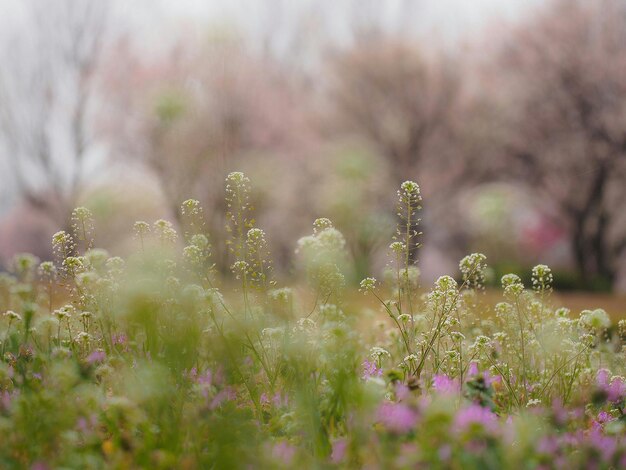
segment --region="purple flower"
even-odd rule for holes
[[[443,444],[438,450],[438,456],[440,460],[444,462],[449,461],[452,455],[452,449],[450,445],[448,444]]]
[[[552,404],[552,409],[553,415],[555,422],[559,425],[563,425],[567,423],[568,418],[568,414],[560,399],[555,399]]]
[[[584,436],[582,431],[578,429],[578,431],[570,433],[563,434],[562,439],[564,443],[570,446],[575,447],[580,446],[584,441]]]
[[[270,405],[271,402],[275,407],[284,407],[288,406],[288,398],[287,394],[283,395],[277,391],[271,399],[265,392],[260,395],[260,401],[262,405]]]
[[[378,377],[382,375],[382,369],[377,367],[375,362],[372,362],[367,359],[362,363],[363,369],[363,373],[362,378],[365,380],[371,377]]]
[[[583,418],[585,416],[585,412],[583,408],[574,408],[569,411],[570,418],[574,420]]]
[[[284,395],[279,392],[276,392],[272,400],[274,406],[279,407],[287,407],[288,405],[289,399],[288,401],[288,397],[285,393]]]
[[[395,388],[396,398],[400,401],[406,400],[410,395],[410,390],[408,386],[402,383],[398,382]]]
[[[296,448],[288,443],[283,441],[274,446],[272,450],[272,454],[275,459],[280,460],[286,465],[290,465],[294,457],[296,452]]]
[[[465,408],[459,410],[454,420],[454,424],[458,431],[465,431],[468,429],[476,426],[484,428],[487,432],[494,433],[498,433],[498,425],[497,416],[488,409],[475,404],[473,404]]]
[[[483,374],[484,374],[484,379],[486,386],[490,386],[495,383],[500,384],[502,383],[502,377],[499,375],[492,375],[489,370],[485,370]]]
[[[337,464],[341,462],[345,457],[346,452],[348,445],[347,439],[338,439],[333,443],[332,447],[331,458],[331,462]]]
[[[87,358],[87,362],[90,364],[98,363],[103,362],[106,358],[106,354],[104,351],[100,350],[94,350]]]
[[[596,382],[599,387],[604,388],[608,386],[610,377],[610,372],[606,369],[601,369],[597,371]]]
[[[89,429],[88,420],[84,417],[80,417],[77,421],[76,428],[83,433],[86,433]]]
[[[123,333],[118,333],[120,334],[113,333],[112,337],[111,335],[111,339],[113,342],[113,346],[122,346],[124,351],[128,351],[128,337]]]
[[[608,396],[608,400],[612,402],[616,402],[622,399],[626,394],[626,385],[621,377],[615,377],[610,383],[606,389]]]
[[[616,402],[622,399],[626,394],[626,385],[621,377],[614,377],[612,380],[610,372],[606,369],[600,369],[597,374],[596,381],[598,387],[606,392],[608,401],[612,402]]]
[[[484,381],[486,386],[489,386],[493,383],[497,383],[501,382],[501,377],[498,375],[492,376],[489,370],[485,370],[482,374]],[[478,367],[478,363],[476,361],[472,361],[469,365],[467,372],[467,377],[472,378],[480,375],[480,371]]]
[[[196,382],[199,384],[208,386],[212,384],[213,377],[211,371],[207,369],[204,373],[200,375],[196,378]]]
[[[228,387],[226,387],[217,393],[214,397],[210,404],[210,409],[214,409],[220,406],[224,401],[231,400],[231,401],[236,398],[236,394],[234,390]]]
[[[393,432],[401,434],[409,432],[416,424],[418,416],[415,410],[404,404],[398,403],[385,402],[381,404],[378,410],[377,415],[378,420],[388,429]]]
[[[589,440],[591,444],[594,448],[600,452],[604,461],[609,461],[614,454],[617,448],[617,444],[616,440],[612,437],[606,436],[597,430],[592,430],[589,435]]]
[[[12,401],[15,396],[17,396],[19,392],[17,390],[11,393],[10,392],[5,390],[5,391],[0,392],[0,409],[8,410],[10,407]]]
[[[551,455],[556,454],[559,448],[558,440],[553,436],[545,436],[539,440],[536,447],[537,451],[541,454]]]
[[[218,367],[214,374],[213,380],[216,385],[221,384],[224,382],[224,373],[222,367],[220,367],[222,366]]]
[[[610,414],[605,411],[602,411],[597,415],[596,420],[600,423],[605,423],[613,420],[613,418]]]
[[[449,394],[456,393],[459,389],[459,385],[458,381],[454,380],[443,374],[433,376],[433,388],[438,392],[444,394]]]

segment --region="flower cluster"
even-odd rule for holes
[[[346,257],[345,249],[346,243],[342,234],[334,227],[329,219],[324,218],[315,220],[313,234],[299,239],[296,252],[301,258],[305,266],[309,280],[321,297],[327,299],[339,292],[345,286],[345,278],[342,267]]]

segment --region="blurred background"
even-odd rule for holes
[[[132,0],[0,0],[0,271],[16,252],[30,251],[45,260],[51,257],[50,234],[68,227],[70,210],[79,204],[90,208],[96,216],[98,245],[122,255],[132,247],[132,225],[135,220],[178,219],[180,202],[193,197],[203,202],[218,266],[225,267],[223,179],[230,171],[244,171],[251,177],[258,224],[267,231],[278,275],[290,274],[296,239],[310,232],[313,219],[328,216],[347,237],[356,280],[383,269],[394,225],[395,189],[407,178],[420,182],[424,199],[422,215],[423,247],[418,253],[424,284],[444,273],[456,272],[458,259],[472,250],[487,254],[495,278],[508,271],[529,272],[534,263],[548,263],[554,270],[558,289],[621,292],[626,286],[626,0],[296,0]]]

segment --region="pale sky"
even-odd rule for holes
[[[169,24],[183,23],[189,26],[204,27],[208,24],[215,26],[231,25],[253,37],[272,24],[284,29],[300,25],[298,19],[303,16],[320,15],[329,26],[327,35],[340,42],[349,28],[348,18],[355,16],[354,11],[360,11],[361,16],[366,16],[368,9],[376,9],[377,20],[389,27],[405,27],[418,34],[434,34],[454,39],[474,34],[484,26],[500,19],[514,19],[545,0],[220,0],[135,0],[121,3],[126,14],[137,19],[137,24],[147,35],[158,37]],[[146,14],[151,16],[146,22]]]

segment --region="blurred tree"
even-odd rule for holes
[[[399,183],[417,174],[427,159],[434,160],[439,158],[432,150],[436,140],[444,139],[451,130],[451,120],[459,90],[459,75],[454,65],[443,58],[429,58],[408,41],[374,35],[337,57],[335,64],[336,85],[333,89],[333,95],[340,113],[349,127],[360,133],[373,142],[380,152],[389,159],[394,171],[395,179]]]
[[[598,277],[613,283],[626,248],[626,214],[622,208],[626,195],[626,3],[622,0],[604,0],[593,2],[577,0],[555,0],[514,33],[505,44],[498,73],[507,81],[501,89],[499,107],[507,129],[498,133],[502,153],[493,171],[514,174],[548,205],[556,204],[559,215],[569,228],[574,260],[582,278],[587,281]]]
[[[318,196],[319,212],[328,216],[346,237],[347,247],[352,257],[354,281],[358,282],[382,266],[375,266],[382,247],[388,245],[395,228],[395,220],[389,214],[387,198],[381,197],[390,187],[387,169],[383,161],[357,147],[341,146],[330,156],[328,164],[330,168],[322,182]]]
[[[108,4],[97,0],[59,0],[51,4],[34,0],[27,0],[16,6],[24,12],[23,24],[14,24],[14,30],[4,29],[5,37],[0,46],[0,145],[18,191],[31,204],[60,224],[66,224],[69,212],[75,205],[88,162],[97,152],[92,125],[96,78],[107,18]]]
[[[331,96],[337,108],[340,123],[344,129],[365,137],[388,162],[391,169],[392,179],[398,187],[406,179],[415,179],[425,188],[430,201],[435,201],[442,192],[449,192],[449,188],[457,187],[462,178],[467,180],[469,167],[451,151],[456,131],[455,112],[458,108],[460,92],[460,75],[457,66],[440,52],[429,54],[417,47],[408,38],[397,37],[370,29],[353,47],[337,55],[334,61],[334,82],[331,88]]]
[[[257,159],[272,167],[272,192],[286,196],[280,189],[292,186],[286,182],[279,184],[275,165],[279,165],[284,173],[302,155],[310,144],[311,136],[306,113],[307,99],[302,90],[302,83],[268,55],[258,56],[251,53],[242,41],[231,35],[215,35],[206,42],[199,43],[184,37],[169,54],[153,62],[140,56],[127,41],[121,41],[107,62],[106,88],[109,96],[107,118],[102,124],[114,145],[113,152],[118,158],[133,159],[148,168],[155,177],[166,198],[172,216],[179,217],[178,207],[183,200],[192,197],[201,200],[208,218],[208,229],[216,246],[215,253],[228,253],[220,245],[224,240],[224,180],[227,172],[254,167],[250,162]],[[254,193],[256,204],[262,199],[260,193]]]

